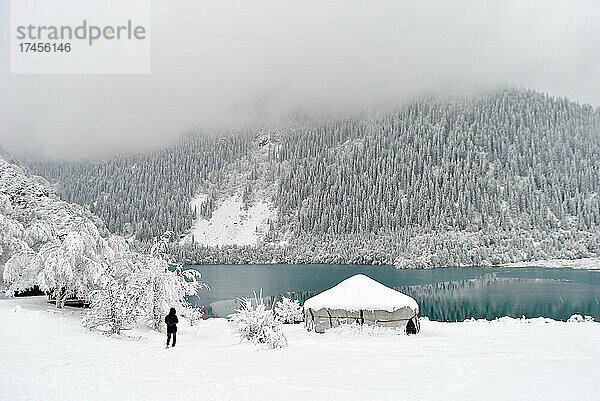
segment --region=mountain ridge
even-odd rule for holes
[[[93,163],[30,163],[31,170],[57,183],[57,192],[66,200],[86,205],[118,233],[132,233],[145,242],[167,230],[185,237],[196,220],[211,220],[212,214],[227,197],[238,196],[246,209],[254,202],[271,202],[278,216],[268,221],[269,228],[253,247],[224,244],[219,249],[198,244],[171,244],[173,254],[183,262],[259,262],[394,263],[401,267],[420,267],[509,263],[554,258],[576,258],[599,256],[600,112],[588,106],[531,91],[505,90],[478,97],[439,101],[429,98],[414,101],[392,113],[376,117],[327,121],[307,121],[281,129],[250,130],[214,137],[187,137],[174,146],[157,152]],[[193,210],[190,201],[200,192],[208,198],[200,210]]]

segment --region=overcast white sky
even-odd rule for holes
[[[152,73],[147,75],[11,75],[9,55],[9,0],[0,0],[0,144],[13,153],[55,158],[85,158],[157,147],[172,141],[185,130],[204,127],[219,127],[283,119],[294,111],[313,113],[375,110],[397,104],[422,93],[484,90],[501,86],[528,87],[600,106],[600,1],[592,1],[356,1],[238,1],[185,0],[152,2]]]

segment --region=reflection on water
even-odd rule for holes
[[[480,278],[437,283],[429,285],[394,287],[399,291],[411,296],[417,300],[421,307],[421,315],[440,321],[460,321],[471,318],[495,319],[502,316],[521,317],[548,317],[559,320],[565,320],[575,313],[590,315],[596,319],[600,319],[600,295],[597,287],[595,293],[591,293],[587,285],[539,278],[501,278],[494,274],[486,274]]]
[[[208,316],[225,317],[239,307],[236,296],[252,296],[253,292],[262,289],[265,302],[269,305],[285,296],[301,302],[356,273],[362,273],[413,297],[419,302],[421,310],[420,315],[441,321],[459,321],[471,318],[492,319],[503,316],[522,317],[534,317],[543,316],[566,321],[574,313],[593,316],[596,320],[600,320],[600,272],[559,269],[526,268],[520,269],[485,268],[451,268],[424,270],[399,270],[389,267],[349,266],[329,266],[325,265],[305,266],[273,265],[265,266],[196,266],[211,287],[211,291],[201,293],[193,302],[204,306]]]

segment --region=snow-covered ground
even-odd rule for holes
[[[164,334],[139,329],[121,337],[110,337],[89,331],[78,324],[81,311],[69,307],[60,312],[44,303],[43,296],[25,299],[0,299],[0,399],[5,400],[301,400],[532,400],[566,399],[585,400],[598,399],[597,374],[600,369],[600,323],[566,323],[542,319],[518,320],[505,318],[493,322],[471,321],[460,323],[440,323],[423,320],[420,334],[415,336],[393,335],[389,331],[367,329],[362,333],[346,327],[322,335],[305,331],[302,325],[286,325],[284,329],[289,341],[289,347],[275,350],[262,350],[233,338],[224,319],[209,319],[192,327],[180,323],[177,348],[164,350]]]
[[[234,195],[223,200],[214,211],[210,219],[199,217],[194,223],[189,234],[182,241],[189,242],[193,236],[195,243],[211,246],[232,245],[256,245],[259,240],[269,229],[269,219],[275,219],[276,211],[269,201],[257,200],[245,211],[241,195]],[[191,208],[198,207],[208,198],[205,194],[200,194],[191,201]]]
[[[537,261],[527,262],[518,262],[502,265],[505,267],[533,267],[556,268],[568,268],[579,269],[600,270],[600,258],[593,257],[595,258],[584,258],[571,260],[563,259],[554,259]]]

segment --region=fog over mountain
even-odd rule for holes
[[[184,132],[193,129],[208,131],[281,122],[298,113],[312,115],[342,115],[386,111],[424,94],[454,95],[506,87],[530,88],[594,105],[600,105],[600,57],[598,50],[600,3],[592,1],[562,2],[557,1],[431,2],[400,1],[354,2],[222,1],[152,2],[152,74],[142,75],[11,75],[9,57],[0,59],[0,145],[15,155],[64,159],[99,158],[118,152],[144,151],[171,143]],[[10,27],[9,0],[0,0],[0,26]],[[7,55],[11,39],[6,29],[0,37],[0,52]]]
[[[395,264],[401,267],[480,266],[553,259],[576,259],[600,256],[600,110],[532,91],[502,90],[487,95],[442,101],[435,99],[418,100],[381,117],[316,121],[307,120],[276,130],[247,130],[220,137],[190,136],[163,150],[135,156],[116,157],[100,162],[35,162],[28,165],[35,173],[50,179],[61,198],[87,207],[103,219],[111,231],[149,243],[166,231],[175,233],[172,252],[176,260],[192,263],[306,263]]]

